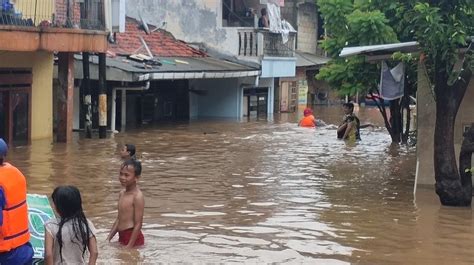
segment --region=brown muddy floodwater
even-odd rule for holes
[[[236,122],[228,121],[201,121],[144,128],[103,139],[86,140],[78,136],[73,144],[51,144],[47,141],[34,141],[31,146],[13,148],[8,159],[26,174],[30,193],[50,194],[55,186],[63,184],[77,185],[82,192],[87,215],[98,229],[99,264],[137,264],[176,263],[193,264],[242,263],[253,264],[274,263],[297,264],[474,264],[473,215],[471,209],[441,207],[433,190],[419,190],[415,200],[413,193],[415,166],[415,150],[404,147],[391,147],[389,137],[384,129],[366,129],[361,132],[362,141],[354,145],[336,140],[334,126],[321,127],[315,130],[299,128],[295,125],[296,116],[276,115],[269,120]],[[120,187],[118,180],[119,164],[118,151],[124,143],[135,143],[144,168],[140,185],[146,197],[146,204],[143,229],[147,245],[137,250],[125,251],[115,243],[109,244],[105,239],[116,215],[116,204]],[[337,123],[342,115],[339,110],[323,108],[315,110],[317,117],[331,123]],[[380,124],[378,113],[373,109],[360,109],[361,120]]]

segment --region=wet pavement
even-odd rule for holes
[[[471,209],[441,207],[433,190],[419,190],[414,199],[415,149],[391,145],[389,136],[383,128],[361,130],[362,141],[356,144],[348,144],[335,138],[335,127],[331,125],[314,130],[296,127],[296,116],[281,114],[268,120],[234,121],[198,121],[182,124],[172,124],[134,130],[105,139],[83,139],[77,135],[73,144],[51,144],[47,141],[34,141],[31,146],[14,148],[8,159],[27,175],[29,192],[49,195],[56,185],[71,184],[78,186],[82,192],[86,214],[98,228],[99,264],[155,264],[159,262],[193,264],[223,263],[352,264],[474,264],[474,235]],[[146,200],[143,232],[147,245],[137,250],[124,250],[115,243],[110,244],[104,241],[116,217],[116,206],[120,184],[118,180],[119,164],[118,151],[124,143],[135,143],[143,166],[143,173],[140,185]],[[342,115],[339,109],[322,108],[316,110],[316,116],[329,123],[337,123]],[[361,109],[359,114],[361,121],[382,124],[376,109]]]

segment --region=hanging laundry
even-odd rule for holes
[[[404,96],[404,83],[405,67],[403,62],[400,62],[398,65],[391,69],[390,68],[385,61],[382,64],[381,77],[379,89],[379,93],[382,98],[386,100],[392,100],[400,98]]]

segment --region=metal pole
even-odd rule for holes
[[[121,132],[124,132],[126,127],[126,114],[127,110],[126,97],[126,90],[124,89],[122,89],[121,100],[122,100],[121,109]]]
[[[88,52],[84,52],[82,53],[83,61],[83,81],[82,83],[83,87],[84,99],[85,119],[84,123],[85,135],[86,138],[92,138],[92,105],[91,90],[90,79],[89,54]]]
[[[107,97],[106,76],[106,53],[99,53],[99,138],[106,138],[107,122]]]
[[[114,133],[116,129],[116,88],[113,88],[112,91],[112,100],[111,117],[111,131]]]

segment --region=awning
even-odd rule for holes
[[[387,44],[377,45],[362,46],[352,47],[347,47],[343,48],[343,49],[339,55],[341,57],[347,57],[355,55],[363,54],[376,53],[391,53],[399,51],[400,52],[414,52],[418,51],[418,42],[414,41],[412,42],[407,42]]]
[[[198,79],[231,78],[260,76],[260,69],[255,67],[210,57],[156,57],[162,65],[154,65],[135,61],[122,56],[108,57],[106,61],[108,74],[107,75],[107,81],[113,81],[136,82],[157,80]],[[82,60],[82,55],[75,55],[76,63],[76,78],[82,78],[82,67],[80,67]],[[99,59],[95,56],[91,56],[91,67],[97,67]],[[99,77],[95,74],[96,71],[91,68],[91,79],[95,79]]]
[[[296,52],[295,55],[296,59],[297,59],[296,63],[296,67],[316,67],[324,65],[328,62],[329,62],[330,58],[320,56],[313,54],[300,52]]]
[[[237,71],[215,72],[185,72],[155,73],[144,74],[138,77],[138,81],[166,80],[181,79],[204,79],[227,78],[234,78],[243,77],[258,76],[260,73],[259,69],[254,71]]]

